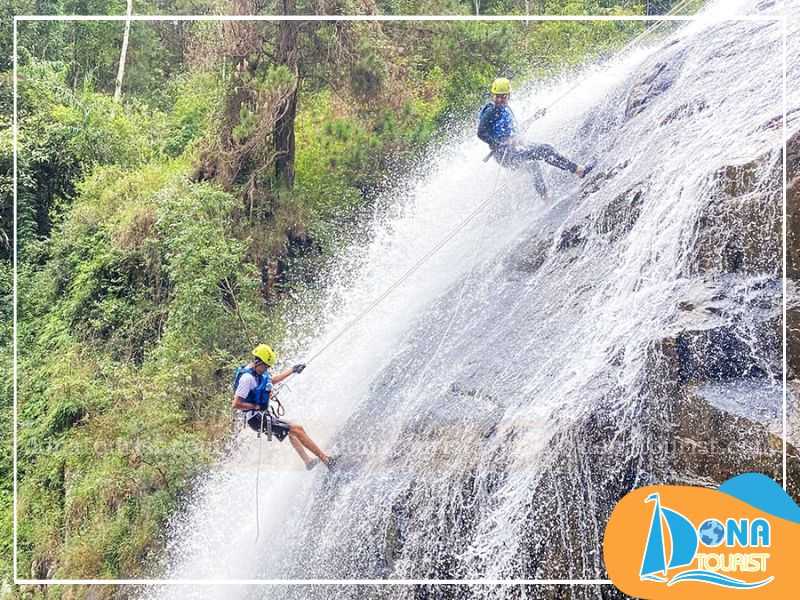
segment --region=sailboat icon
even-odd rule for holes
[[[668,574],[669,570],[687,566],[694,562],[698,547],[698,539],[696,529],[689,519],[676,511],[662,506],[658,492],[646,497],[645,502],[654,502],[654,507],[640,572],[640,580],[664,583],[669,586],[682,582],[695,581],[725,587],[740,589],[754,589],[768,584],[775,578],[771,576],[758,582],[747,582],[718,572],[706,570],[685,570],[669,578]],[[667,540],[669,544],[669,556],[667,556]]]
[[[689,565],[694,561],[698,545],[698,540],[695,528],[691,522],[683,515],[671,509],[663,507],[658,493],[653,493],[646,498],[645,502],[654,502],[654,507],[647,542],[640,571],[640,579],[661,582],[666,582],[668,570]],[[669,536],[670,546],[670,552],[668,558],[665,542],[665,530],[664,525]]]

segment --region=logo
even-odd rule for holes
[[[707,519],[697,528],[681,513],[661,505],[659,494],[654,492],[645,500],[654,504],[651,522],[640,572],[640,580],[661,582],[670,585],[684,581],[697,581],[731,588],[744,589],[760,587],[771,582],[773,577],[754,582],[741,580],[726,574],[740,570],[751,572],[765,572],[769,554],[762,551],[724,555],[716,553],[709,554],[697,552],[701,543],[710,549],[720,546],[725,541],[727,547],[751,548],[750,537],[752,533],[756,547],[769,546],[770,525],[767,520],[760,518],[750,523],[749,519],[726,519],[726,525],[714,518]],[[698,568],[679,571],[668,578],[671,570],[689,567],[696,563]],[[669,544],[672,548],[668,556],[666,551]]]
[[[684,486],[653,486],[632,491],[619,502],[609,521],[604,542],[604,557],[611,580],[620,590],[630,595],[646,598],[694,598],[702,594],[704,598],[728,598],[733,590],[739,590],[749,597],[784,598],[793,596],[797,585],[791,559],[800,551],[800,509],[776,482],[761,474],[751,473],[730,479],[716,490]]]

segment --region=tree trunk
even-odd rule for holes
[[[296,47],[298,35],[297,23],[290,21],[280,21],[278,28],[278,43],[277,62],[286,66],[295,74],[295,86],[280,108],[275,127],[275,147],[277,155],[275,166],[278,185],[291,189],[294,181],[295,137],[294,125],[297,107],[297,97],[299,73]],[[296,0],[281,0],[282,14],[291,15],[296,13]]]
[[[76,92],[77,88],[78,79],[80,71],[80,65],[77,46],[77,32],[79,24],[78,22],[73,22],[72,49],[72,55],[73,53],[72,66],[73,75],[72,80],[72,89],[73,93]]]
[[[130,18],[132,14],[133,4],[133,0],[127,0],[127,19],[126,19],[122,45],[118,71],[118,72],[115,84],[114,102],[120,102],[122,85],[124,74],[128,44],[131,22]]]

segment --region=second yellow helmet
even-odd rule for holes
[[[511,85],[509,79],[505,78],[498,78],[493,81],[491,88],[491,93],[497,95],[505,95],[511,93]]]
[[[253,356],[257,358],[267,365],[271,367],[275,364],[277,357],[276,353],[269,345],[263,344],[259,344],[252,352]]]

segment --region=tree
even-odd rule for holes
[[[121,98],[122,81],[123,81],[126,59],[131,23],[130,17],[131,17],[133,6],[133,0],[127,0],[127,19],[126,19],[122,45],[117,76],[115,84],[115,89],[114,98],[115,102],[119,102]]]
[[[295,84],[283,102],[275,126],[275,147],[276,153],[275,172],[278,185],[289,189],[293,188],[294,180],[295,138],[294,131],[294,125],[297,109],[297,100],[299,76],[297,54],[298,26],[296,22],[290,21],[281,21],[278,26],[277,63],[286,67],[294,76]],[[295,0],[281,0],[282,15],[296,15],[296,5]]]

